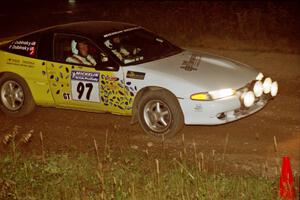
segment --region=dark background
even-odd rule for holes
[[[182,46],[188,46],[210,48],[239,49],[251,49],[263,51],[277,51],[289,53],[300,53],[300,5],[295,1],[186,1],[134,1],[116,0],[107,2],[94,0],[83,0],[72,3],[61,0],[45,0],[41,1],[27,0],[13,1],[4,1],[0,9],[0,24],[1,26],[0,37],[9,37],[26,33],[38,29],[53,25],[76,21],[91,20],[105,20],[129,22],[143,26],[166,37],[170,40]]]

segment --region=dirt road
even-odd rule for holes
[[[300,55],[292,54],[271,53],[244,51],[229,51],[223,50],[201,49],[204,51],[226,56],[256,67],[279,82],[280,91],[278,97],[267,105],[262,111],[244,119],[228,124],[217,126],[188,126],[176,137],[166,141],[168,151],[176,152],[181,146],[182,139],[181,134],[184,134],[187,147],[191,147],[194,140],[197,145],[197,149],[208,156],[215,150],[217,154],[224,155],[228,163],[232,164],[233,168],[259,172],[262,167],[267,168],[268,173],[272,174],[276,173],[276,167],[280,163],[281,156],[288,155],[291,159],[293,171],[300,171]],[[34,113],[27,117],[23,118],[9,118],[0,113],[0,139],[2,140],[5,134],[11,132],[15,125],[21,126],[20,133],[25,133],[31,130],[34,130],[32,141],[30,145],[24,147],[24,151],[29,151],[38,152],[40,149],[39,132],[42,132],[45,140],[45,146],[48,151],[79,151],[88,152],[93,151],[93,137],[102,145],[104,143],[107,129],[111,144],[116,147],[134,146],[140,149],[146,148],[148,142],[152,142],[154,147],[147,147],[158,152],[160,148],[154,149],[160,145],[160,141],[156,140],[149,136],[145,135],[139,125],[129,125],[130,117],[117,116],[106,114],[100,114],[58,109],[54,108],[43,108],[39,107]],[[274,149],[274,137],[279,145],[276,153]],[[1,143],[0,152],[4,150]]]

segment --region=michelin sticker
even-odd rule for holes
[[[99,93],[99,80],[100,74],[96,72],[92,72],[78,71],[75,70],[71,72],[71,78],[72,98],[74,100],[86,101],[95,102],[100,102]]]

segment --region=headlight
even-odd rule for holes
[[[262,80],[264,76],[263,73],[261,73],[261,72],[257,75],[256,80],[260,80],[261,81]]]
[[[271,85],[271,96],[274,97],[277,95],[278,91],[278,85],[277,81],[274,81]]]
[[[224,89],[213,91],[207,92],[211,95],[212,99],[218,99],[228,97],[234,95],[235,91],[233,89],[229,88],[225,89]]]
[[[256,97],[260,97],[263,93],[263,85],[261,81],[256,81],[253,87],[253,90]]]
[[[251,91],[246,92],[243,96],[243,102],[245,106],[246,107],[250,107],[254,104],[255,100],[255,96],[253,92]]]
[[[269,77],[265,79],[263,83],[263,90],[265,94],[267,94],[271,91],[272,79]]]
[[[201,100],[203,101],[208,100],[212,100],[219,99],[231,96],[235,94],[235,91],[233,89],[227,88],[228,89],[224,89],[213,91],[202,93],[198,93],[191,95],[191,99],[194,100]]]

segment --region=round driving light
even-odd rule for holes
[[[261,81],[262,80],[264,76],[263,73],[261,73],[261,72],[257,75],[256,80],[260,80]]]
[[[263,93],[264,89],[263,91],[263,85],[261,81],[256,81],[253,88],[254,93],[256,97],[260,97]]]
[[[250,107],[254,104],[255,100],[255,96],[253,92],[252,91],[248,91],[245,95],[243,100],[245,107]]]
[[[263,90],[265,94],[267,94],[271,91],[272,79],[269,77],[265,79],[263,83]]]
[[[271,85],[271,96],[274,97],[277,95],[278,91],[278,85],[277,81],[274,81]]]

